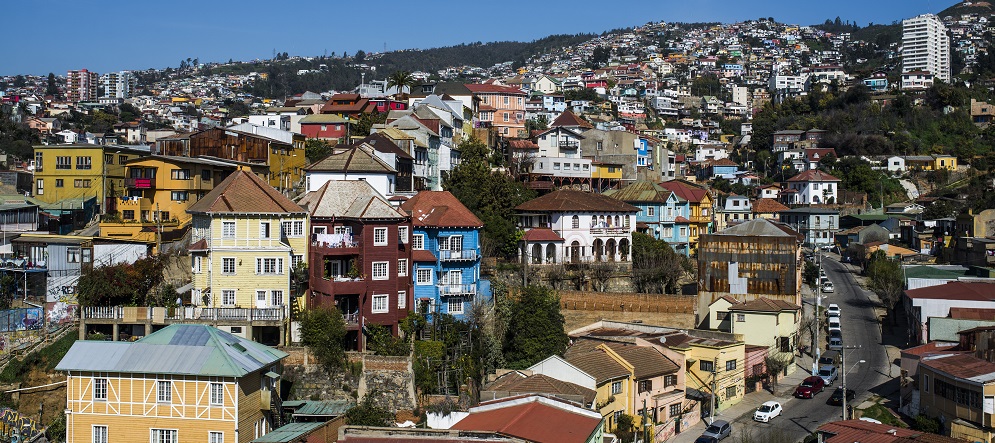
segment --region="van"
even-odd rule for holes
[[[841,358],[839,351],[831,350],[823,352],[818,360],[819,366],[824,366],[829,365],[838,366],[840,362]]]

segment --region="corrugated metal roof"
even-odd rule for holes
[[[290,423],[271,431],[263,436],[252,440],[252,443],[286,443],[298,441],[298,439],[306,436],[315,430],[327,424],[326,422],[306,422],[304,423]]]
[[[238,377],[257,371],[287,356],[284,352],[228,333],[206,325],[173,324],[136,342],[77,341],[55,369],[62,371],[88,371]]]
[[[298,408],[293,414],[295,416],[339,416],[343,414],[355,405],[355,401],[345,400],[327,400],[325,401],[305,401],[303,405]]]

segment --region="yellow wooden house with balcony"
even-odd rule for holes
[[[125,163],[133,159],[150,155],[150,150],[137,147],[109,145],[69,144],[67,145],[44,145],[34,146],[35,169],[34,174],[33,192],[36,199],[46,203],[57,203],[64,200],[95,198],[102,209],[107,210],[113,205],[113,199],[123,194],[125,178]]]
[[[66,443],[144,442],[159,443],[194,442],[225,443],[247,443],[281,426],[280,373],[286,353],[227,333],[207,325],[174,324],[134,342],[77,340],[55,369],[66,373]]]
[[[190,224],[191,216],[186,211],[237,169],[246,169],[264,177],[269,172],[265,165],[256,165],[212,158],[198,158],[154,155],[128,161],[125,166],[123,194],[114,200],[113,210],[103,217],[100,223],[100,234],[106,237],[123,238],[153,242],[158,240],[167,241],[182,234]]]
[[[291,274],[294,267],[306,262],[309,229],[306,210],[294,203],[256,175],[239,169],[232,173],[214,189],[187,210],[191,217],[191,265],[193,276],[192,302],[209,307],[269,310],[282,310],[286,319],[290,314]],[[244,332],[247,337],[269,341],[278,333],[280,343],[285,342],[285,327],[277,332],[268,327],[259,326]]]

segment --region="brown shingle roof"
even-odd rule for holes
[[[622,201],[600,194],[565,189],[556,191],[518,205],[515,209],[521,211],[542,211],[547,212],[570,211],[605,212],[639,212],[638,208]]]
[[[186,211],[190,213],[243,213],[250,214],[273,213],[306,213],[304,209],[290,200],[254,174],[240,170],[236,170],[210,192]]]
[[[571,110],[566,110],[558,116],[549,126],[550,128],[561,127],[578,127],[588,129],[592,129],[593,127],[590,123],[575,114]]]
[[[586,404],[590,404],[596,398],[596,391],[576,384],[559,380],[543,374],[536,374],[525,377],[518,372],[511,372],[500,377],[493,383],[483,389],[490,391],[505,391],[512,394],[527,393],[561,394],[579,396],[583,398]]]
[[[752,212],[757,213],[775,213],[790,209],[790,208],[773,199],[767,198],[760,198],[752,203]]]
[[[313,163],[304,169],[308,171],[357,172],[382,173],[395,173],[394,168],[384,162],[372,152],[373,148],[368,145],[362,144],[361,145],[341,150],[336,150],[324,158]]]
[[[808,170],[786,180],[789,182],[839,182],[841,180],[829,174],[819,170]]]
[[[463,227],[480,228],[484,224],[454,196],[449,191],[422,191],[402,204],[400,208],[410,214],[413,226],[444,227]]]
[[[600,384],[615,379],[628,377],[630,374],[625,368],[604,351],[595,349],[589,350],[582,350],[571,352],[572,346],[564,356],[566,361],[595,378],[596,383]]]
[[[658,350],[649,346],[640,346],[615,342],[607,345],[627,362],[633,366],[635,378],[639,380],[650,378],[660,375],[674,373],[679,369],[676,363],[665,356]]]
[[[522,240],[529,242],[561,242],[565,240],[549,228],[532,228],[525,233]]]
[[[329,218],[373,219],[382,220],[388,219],[399,220],[407,219],[407,215],[399,211],[382,196],[367,181],[353,180],[332,180],[327,182],[318,189],[308,193],[300,199],[299,204],[307,209],[312,217]]]
[[[727,309],[730,311],[742,311],[765,312],[777,312],[789,310],[792,311],[796,311],[801,309],[798,305],[781,300],[774,300],[762,297],[756,299],[732,305]]]

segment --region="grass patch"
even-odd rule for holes
[[[896,426],[907,428],[907,424],[897,418],[883,405],[875,403],[874,405],[866,409],[862,410],[862,414],[861,417],[865,417],[875,419],[887,425]]]
[[[30,372],[32,368],[37,367],[42,368],[46,371],[52,371],[65,355],[77,339],[79,334],[69,332],[65,336],[43,348],[35,350],[21,360],[16,359],[12,359],[3,370],[0,374],[0,382],[11,383],[23,380],[25,375]]]

